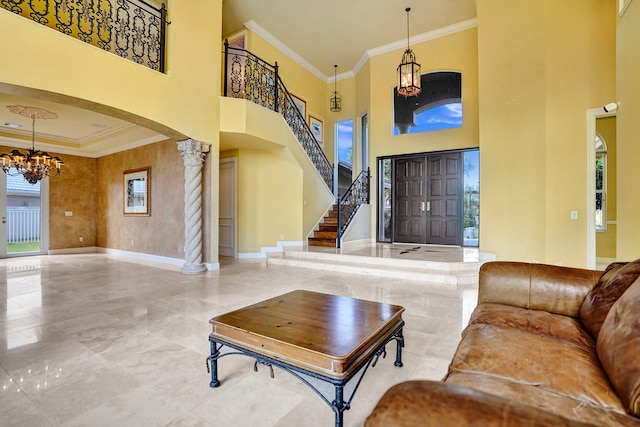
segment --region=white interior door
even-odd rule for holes
[[[219,174],[219,256],[236,257],[237,252],[236,209],[236,180],[237,158],[220,159]]]

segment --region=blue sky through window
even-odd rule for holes
[[[431,108],[415,115],[415,126],[410,127],[408,133],[414,133],[437,130],[458,127],[462,127],[462,103],[459,102],[455,103],[450,103]],[[399,129],[394,126],[394,135],[400,134]]]
[[[338,156],[338,161],[347,163],[351,166],[352,162],[353,138],[353,123],[352,119],[347,121],[339,122],[337,125],[337,134]]]

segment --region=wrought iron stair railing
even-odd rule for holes
[[[368,168],[366,171],[362,171],[350,186],[342,197],[338,198],[337,209],[337,230],[336,247],[341,248],[341,238],[361,204],[370,204],[370,172]]]
[[[229,46],[225,39],[224,84],[223,92],[226,97],[242,98],[281,114],[311,161],[324,180],[329,190],[333,190],[334,175],[333,166],[329,161],[321,147],[311,131],[305,119],[278,74],[278,64],[272,65],[246,50]]]
[[[63,33],[157,71],[165,72],[165,43],[167,20],[167,10],[164,3],[159,7],[142,0],[102,0],[98,1],[78,0],[0,0],[0,7]]]

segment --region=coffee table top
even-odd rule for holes
[[[403,325],[401,315],[405,309],[400,306],[301,290],[298,290],[218,316],[211,319],[212,331],[211,336],[243,348],[316,373],[339,379],[344,378],[355,372],[368,357]]]

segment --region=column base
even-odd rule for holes
[[[198,274],[203,272],[207,270],[206,266],[203,264],[187,264],[185,263],[182,268],[182,273],[185,274]]]

